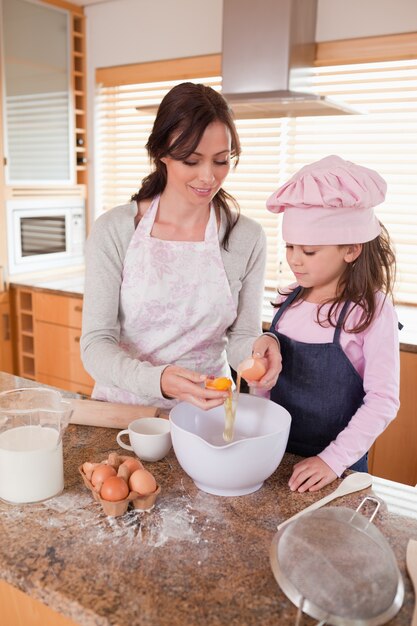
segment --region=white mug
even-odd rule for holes
[[[143,417],[135,420],[128,425],[128,429],[123,430],[118,433],[116,438],[118,445],[127,450],[133,451],[141,460],[153,462],[157,461],[166,456],[172,445],[170,429],[170,422],[164,418],[150,417]],[[124,443],[121,439],[124,434],[129,434],[130,445]]]

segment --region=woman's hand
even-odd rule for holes
[[[262,357],[266,359],[266,363],[267,369],[263,377],[257,382],[250,382],[249,386],[257,387],[266,390],[272,389],[276,383],[279,375],[282,369],[282,360],[278,341],[273,337],[264,333],[254,341],[252,352],[252,357]]]
[[[222,405],[224,401],[228,396],[228,392],[207,389],[201,384],[206,380],[207,376],[175,365],[168,365],[164,370],[161,376],[161,390],[164,396],[168,398],[174,398],[180,400],[189,402],[202,409],[207,410]]]
[[[314,492],[331,483],[337,478],[337,474],[318,456],[315,456],[304,459],[295,465],[294,464],[293,473],[289,481],[289,486],[292,491],[297,491],[301,493],[308,491]]]

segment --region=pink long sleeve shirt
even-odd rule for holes
[[[342,330],[340,338],[341,347],[363,380],[363,385],[365,393],[364,402],[352,417],[349,423],[339,434],[318,456],[324,460],[338,476],[359,459],[368,451],[376,439],[396,416],[399,406],[399,353],[398,320],[393,304],[388,298],[384,302],[384,294],[377,293],[377,312],[371,324],[365,331],[358,333],[348,333]],[[320,326],[317,321],[317,304],[303,301],[291,306],[285,311],[275,327],[276,330],[294,340],[310,343],[332,343],[335,328],[331,326]],[[352,328],[357,324],[361,315],[361,310],[357,306],[347,318],[347,327]],[[326,318],[328,308],[322,308],[321,319]],[[282,302],[286,296],[280,296],[276,302]]]

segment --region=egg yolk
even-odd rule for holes
[[[232,380],[226,377],[221,377],[217,378],[207,378],[205,382],[205,388],[220,391],[227,391],[231,389],[232,385]]]

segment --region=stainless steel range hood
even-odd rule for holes
[[[222,93],[230,105],[236,118],[263,118],[291,116],[334,115],[357,113],[348,107],[314,93],[311,86],[312,70],[315,54],[315,39],[317,0],[223,0],[222,88]]]

